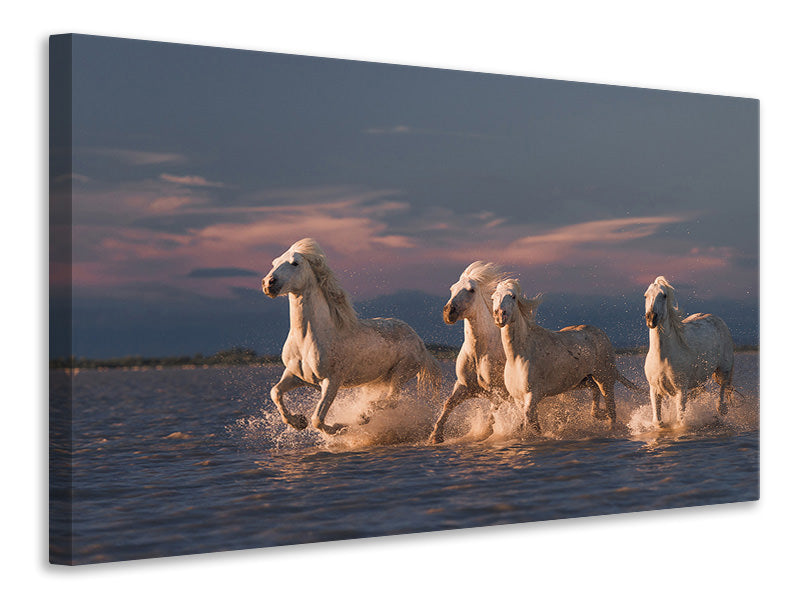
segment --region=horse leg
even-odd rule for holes
[[[662,429],[665,426],[662,420],[661,411],[662,395],[656,391],[656,390],[651,384],[650,389],[650,396],[653,413],[653,424]]]
[[[727,401],[728,391],[730,390],[730,386],[725,384],[721,384],[719,391],[719,395],[716,406],[718,412],[720,416],[725,416],[728,411],[728,405]]]
[[[602,382],[595,380],[596,387],[595,396],[593,402],[593,409],[599,402],[599,396],[601,393],[605,401],[605,417],[607,417],[612,425],[616,422],[616,409],[614,388],[615,378],[612,376],[604,382]]]
[[[717,403],[717,409],[720,416],[726,415],[728,411],[728,404],[732,398],[733,393],[732,380],[732,369],[728,372],[723,372],[721,368],[716,370],[713,375],[713,379],[720,385],[719,396]]]
[[[686,403],[688,396],[688,390],[682,387],[677,389],[677,392],[675,396],[677,408],[677,421],[678,425],[684,425]]]
[[[404,361],[396,366],[392,371],[390,376],[387,390],[387,394],[383,408],[396,408],[400,401],[399,394],[403,388],[418,372],[420,368],[416,361]]]
[[[592,392],[592,398],[591,413],[592,417],[598,420],[604,420],[608,415],[601,410],[600,403],[601,391],[595,380],[591,377],[587,378],[587,383],[586,387],[590,388]]]
[[[450,413],[467,398],[469,397],[469,387],[457,381],[451,394],[446,400],[440,416],[436,422],[432,433],[429,439],[429,443],[436,444],[443,442],[443,427]]]
[[[362,389],[363,393],[367,394],[368,403],[359,417],[358,424],[365,425],[369,423],[377,408],[383,407],[388,397],[388,384],[382,382],[378,384],[363,386]]]
[[[311,421],[313,427],[330,435],[334,435],[346,427],[340,424],[328,425],[324,423],[325,418],[334,398],[339,388],[339,382],[334,382],[329,378],[322,380],[320,387],[322,394],[321,399],[316,408]]]
[[[307,383],[292,374],[286,369],[281,378],[277,384],[270,389],[270,396],[277,408],[283,422],[296,429],[301,430],[306,428],[308,424],[306,417],[299,414],[291,414],[286,407],[283,401],[283,394],[306,384]]]
[[[490,409],[487,429],[488,433],[487,437],[492,435],[494,431],[494,427],[496,420],[496,414],[497,412],[505,401],[514,402],[503,388],[503,396],[498,395],[497,391],[489,390],[486,394],[490,401]]]
[[[530,430],[537,434],[541,433],[540,423],[539,425],[537,410],[538,404],[542,398],[541,395],[530,392],[526,392],[523,397],[525,421],[524,426],[526,430]]]

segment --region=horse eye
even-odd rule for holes
[[[476,291],[473,289],[469,289],[468,291],[469,293],[473,293]]]
[[[511,296],[512,299],[516,299],[516,297],[513,293]]]
[[[289,265],[293,266],[297,266],[298,264],[297,262],[293,261],[289,263],[291,264]]]

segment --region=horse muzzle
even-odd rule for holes
[[[658,323],[658,314],[652,311],[648,311],[645,316],[646,323],[648,327],[652,329],[657,327]]]
[[[508,314],[504,309],[499,309],[494,312],[494,320],[496,325],[501,328],[507,325],[509,321],[508,318]]]
[[[455,324],[458,319],[458,315],[457,311],[451,303],[447,303],[443,310],[443,319],[445,323],[450,325]]]
[[[280,287],[274,277],[271,277],[262,279],[262,291],[267,295],[272,298],[277,297],[280,291]]]

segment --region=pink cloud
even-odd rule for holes
[[[184,286],[217,294],[225,292],[215,289],[216,282],[199,280],[181,281],[182,276],[193,269],[236,265],[257,270],[265,268],[271,259],[302,236],[316,237],[329,254],[340,256],[382,256],[386,261],[400,249],[413,248],[414,240],[408,236],[388,233],[382,218],[388,214],[407,209],[408,203],[388,199],[376,199],[376,193],[357,192],[333,201],[293,205],[217,207],[195,192],[182,196],[162,195],[165,190],[157,181],[135,184],[130,190],[98,191],[85,193],[75,200],[84,214],[99,217],[92,207],[102,204],[108,213],[124,223],[120,225],[104,224],[103,219],[76,226],[72,232],[76,241],[74,280],[79,285],[88,287],[170,280]],[[203,214],[212,218],[218,214],[221,221],[180,233],[170,233],[125,224],[147,215],[181,216]],[[224,222],[235,214],[245,222]],[[174,185],[163,180],[163,185]]]
[[[181,176],[168,174],[167,173],[159,175],[161,180],[181,185],[196,187],[205,187],[220,188],[225,187],[225,184],[218,182],[209,181],[202,176],[194,175],[185,175]]]
[[[665,215],[661,216],[599,220],[579,223],[557,228],[541,234],[523,237],[511,244],[507,250],[506,254],[510,260],[519,260],[524,257],[535,262],[546,262],[559,257],[564,258],[566,254],[573,254],[577,248],[587,244],[613,245],[650,236],[657,232],[660,226],[667,224],[686,221],[688,217],[677,215]]]
[[[270,261],[300,237],[315,237],[350,291],[364,298],[401,289],[418,289],[442,295],[464,267],[474,260],[493,260],[519,272],[526,280],[525,290],[610,294],[639,289],[659,274],[733,292],[748,284],[732,266],[736,255],[731,248],[705,248],[696,243],[672,244],[670,249],[630,245],[654,235],[664,226],[689,220],[692,216],[671,214],[646,217],[597,220],[544,229],[532,234],[530,225],[522,225],[499,218],[490,211],[462,215],[438,206],[412,214],[409,203],[395,198],[396,190],[372,190],[345,186],[268,190],[247,197],[248,204],[220,207],[207,195],[214,191],[202,186],[186,188],[164,177],[105,192],[99,188],[75,197],[85,221],[74,230],[76,264],[73,273],[77,285],[102,287],[160,281],[210,295],[227,294],[227,288],[214,281],[184,276],[196,268],[234,267],[267,272]],[[177,234],[132,225],[142,216],[178,218],[203,214],[202,224]],[[259,197],[282,202],[277,205],[249,204]],[[404,228],[390,228],[389,223],[403,221]],[[117,224],[105,222],[113,215]]]

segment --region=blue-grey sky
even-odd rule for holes
[[[85,36],[72,37],[72,166],[53,175],[57,197],[59,185],[72,187],[72,275],[76,333],[72,353],[88,355],[214,351],[214,344],[241,344],[277,351],[258,331],[283,326],[269,316],[286,306],[255,295],[271,260],[298,238],[315,236],[356,302],[411,290],[442,297],[464,267],[474,259],[493,260],[518,273],[528,293],[543,291],[557,298],[599,298],[628,307],[616,321],[641,326],[636,307],[647,284],[661,273],[673,281],[688,310],[705,310],[703,302],[724,303],[737,319],[742,311],[754,316],[758,301],[758,104],[755,100]],[[758,333],[752,317],[738,335],[751,341]],[[236,328],[220,324],[227,313],[244,315]],[[149,337],[142,332],[159,319],[165,324]],[[113,341],[92,341],[103,331],[114,331]],[[223,337],[216,324],[238,334]]]

